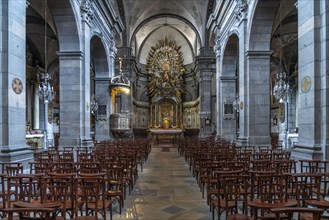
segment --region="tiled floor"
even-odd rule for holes
[[[207,220],[211,219],[211,213],[205,199],[202,199],[202,195],[195,179],[189,171],[189,167],[183,158],[178,153],[176,148],[171,148],[157,145],[159,146],[153,147],[148,159],[143,168],[143,172],[139,172],[139,178],[133,190],[126,200],[122,215],[116,210],[113,214],[113,219],[116,220],[128,219],[159,220],[171,219],[176,220]]]

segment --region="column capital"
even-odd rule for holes
[[[89,0],[83,0],[81,3],[80,7],[81,11],[81,15],[82,21],[86,21],[85,22],[90,25],[93,18],[94,14],[91,4],[91,1]]]
[[[240,22],[245,19],[247,18],[248,6],[248,2],[245,0],[237,0],[237,7],[234,12],[235,14],[235,18],[236,18],[238,22]]]

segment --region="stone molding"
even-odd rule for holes
[[[83,52],[81,51],[57,51],[56,53],[59,57],[60,59],[64,59],[68,60],[73,59],[81,59],[82,61],[83,56]]]

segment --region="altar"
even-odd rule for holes
[[[177,142],[179,138],[183,136],[184,130],[182,129],[149,129],[150,133],[152,137],[152,140],[154,137],[157,144],[158,146],[159,142],[159,139],[163,138],[168,139],[170,139],[174,147]]]

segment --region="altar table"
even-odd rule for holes
[[[170,137],[172,139],[173,147],[177,142],[178,138],[183,135],[184,130],[182,129],[151,129],[149,130],[151,135],[156,138],[156,143],[159,144],[159,136],[162,137],[160,136],[166,137]]]

